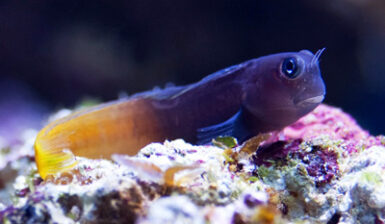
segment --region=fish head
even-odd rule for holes
[[[243,107],[253,116],[261,131],[265,131],[278,130],[296,121],[301,117],[310,112],[315,108],[323,101],[326,92],[324,82],[321,76],[318,60],[324,49],[320,49],[315,55],[306,49],[298,52],[291,52],[275,54],[256,59],[250,62],[246,69],[247,78],[245,80],[243,94]]]

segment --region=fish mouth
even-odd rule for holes
[[[297,107],[298,106],[302,107],[316,104],[320,104],[324,99],[325,95],[320,95],[312,97],[311,97],[304,99],[299,99],[297,102],[295,99],[294,103]]]

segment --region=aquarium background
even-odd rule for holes
[[[72,108],[84,99],[94,99],[105,101],[116,99],[120,94],[130,94],[150,89],[156,86],[163,87],[171,83],[181,85],[194,82],[215,71],[249,59],[273,53],[308,49],[314,52],[326,46],[320,64],[327,91],[325,103],[339,107],[353,115],[362,126],[374,134],[385,133],[385,0],[349,0],[289,1],[285,0],[269,1],[202,0],[186,1],[149,1],[145,0],[123,1],[88,1],[68,0],[64,1],[1,1],[0,7],[0,136],[8,140],[27,127],[40,128],[49,114],[63,107]]]

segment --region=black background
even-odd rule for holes
[[[7,110],[7,101],[18,102],[23,110],[29,109],[39,114],[45,114],[62,107],[72,107],[85,97],[95,97],[103,101],[116,99],[119,93],[126,92],[130,94],[152,88],[157,85],[162,87],[169,82],[179,85],[194,82],[215,71],[249,59],[273,53],[308,49],[314,52],[321,48],[327,47],[320,64],[327,89],[326,103],[342,108],[353,115],[363,127],[375,134],[385,133],[385,91],[385,28],[383,14],[385,7],[381,0],[373,1],[295,1],[280,0],[272,1],[199,0],[191,1],[148,1],[144,0],[126,1],[88,1],[69,0],[65,1],[31,1],[24,3],[16,1],[1,1],[0,6],[0,110],[3,121],[12,116],[12,106]],[[38,116],[40,125],[42,119]]]

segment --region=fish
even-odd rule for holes
[[[303,116],[310,112],[322,102],[326,92],[319,66],[319,58],[325,49],[321,49],[314,54],[308,50],[273,54],[249,60],[221,70],[210,75],[195,83],[183,86],[174,86],[135,94],[129,97],[106,103],[78,111],[48,124],[37,135],[34,146],[35,152],[35,159],[39,173],[42,178],[72,169],[76,164],[76,156],[94,159],[103,158],[110,158],[112,154],[135,155],[142,148],[150,143],[181,138],[193,144],[204,144],[208,143],[217,136],[232,136],[242,142],[256,135],[281,129],[293,123]]]

